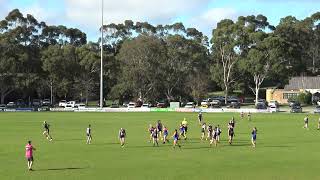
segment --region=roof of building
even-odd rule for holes
[[[290,79],[289,84],[284,87],[285,90],[289,90],[306,89],[320,89],[320,76],[316,76],[312,77],[294,77]]]

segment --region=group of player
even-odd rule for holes
[[[163,144],[168,143],[169,143],[169,132],[167,127],[162,124],[160,120],[158,120],[154,126],[151,124],[150,124],[148,129],[149,135],[149,141],[152,142],[153,146],[159,146],[159,141],[163,140],[162,141]],[[171,137],[173,138],[173,147],[174,149],[177,145],[180,149],[181,147],[181,146],[178,141],[180,140],[180,137],[182,137],[186,140],[187,139],[188,123],[186,119],[187,118],[184,118],[179,127],[179,131],[178,133],[178,129],[174,129],[173,133]]]
[[[211,147],[213,143],[216,147],[220,140],[220,136],[222,132],[220,126],[218,125],[213,128],[212,124],[207,125],[203,120],[203,116],[201,112],[198,115],[199,124],[201,125],[201,140],[204,140],[205,136],[210,143]],[[169,143],[169,131],[167,127],[163,125],[159,119],[154,126],[150,123],[148,130],[150,138],[149,141],[152,142],[153,146],[159,146],[159,141],[162,141],[162,144]],[[178,128],[174,129],[173,133],[171,137],[173,140],[173,148],[177,147],[182,148],[178,141],[182,139],[187,140],[188,124],[187,120],[185,117],[180,124]],[[33,159],[34,161],[33,154],[33,150],[36,150],[31,143],[29,140],[25,147],[26,151],[26,156],[28,163],[28,169],[32,171]],[[229,139],[228,140],[229,144],[232,144],[235,133],[234,132],[235,125],[235,121],[233,117],[228,124],[228,135]],[[50,126],[48,122],[44,121],[43,124],[43,130],[44,128],[43,134],[47,140],[52,141],[54,140],[50,133]],[[120,128],[118,135],[121,147],[125,147],[125,140],[127,135],[125,128]],[[92,131],[90,123],[86,129],[86,144],[91,144],[92,138]],[[255,147],[256,141],[257,129],[253,127],[252,136],[252,141],[253,147]],[[240,115],[241,119],[243,119],[244,115],[242,112]],[[251,120],[251,113],[248,114],[248,119]]]
[[[222,131],[219,125],[218,125],[213,128],[214,127],[210,124],[207,125],[204,121],[203,123],[203,116],[201,112],[199,112],[198,117],[199,124],[201,125],[201,141],[203,141],[205,137],[206,142],[208,139],[211,147],[213,143],[216,147],[220,141],[220,136],[222,132]],[[233,116],[232,118],[227,125],[228,142],[230,145],[234,142],[233,141],[235,134],[235,120]],[[251,133],[252,137],[251,140],[253,148],[254,147],[256,147],[257,131],[257,129],[258,128],[254,127]],[[248,120],[251,120],[251,115],[252,114],[248,113]],[[244,115],[243,111],[240,115],[241,119],[243,119]]]

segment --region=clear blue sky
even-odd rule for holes
[[[274,25],[278,24],[281,18],[290,15],[297,17],[298,19],[302,19],[320,10],[320,0],[115,0],[104,0],[105,8],[104,15],[106,24],[111,22],[120,23],[127,19],[131,19],[135,21],[147,21],[153,24],[167,24],[179,21],[183,22],[188,27],[195,27],[209,36],[211,31],[221,19],[227,18],[235,20],[240,15],[252,15],[262,14],[268,17],[269,21]],[[101,0],[0,0],[0,18],[3,19],[9,11],[15,8],[19,9],[24,13],[28,13],[33,15],[40,21],[44,21],[50,24],[56,25],[61,24],[71,27],[77,27],[87,33],[89,40],[95,41],[98,36],[98,29],[100,22],[100,16]]]

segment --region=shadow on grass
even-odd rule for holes
[[[39,169],[35,171],[58,171],[73,170],[77,170],[86,169],[86,167],[68,167],[66,168],[55,168],[43,169]]]

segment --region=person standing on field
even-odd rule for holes
[[[33,151],[36,150],[33,146],[32,147],[31,141],[28,141],[27,145],[25,147],[26,152],[26,156],[28,168],[29,171],[32,171],[33,170],[32,167],[34,159],[33,155]]]
[[[257,129],[258,128],[254,127],[251,133],[252,135],[252,140],[251,138],[253,148],[257,147],[256,146],[257,131]]]
[[[119,133],[119,138],[121,147],[124,147],[125,144],[126,132],[124,128],[120,128]]]
[[[317,129],[320,130],[320,116],[318,120],[318,125]]]
[[[91,125],[89,124],[88,128],[86,130],[87,139],[86,144],[91,144],[92,137],[91,132]]]
[[[302,127],[308,129],[308,124],[309,120],[308,115],[304,118],[304,127]]]
[[[43,127],[44,129],[43,136],[44,134],[46,138],[50,141],[54,140],[53,139],[51,135],[50,134],[50,128],[49,130],[50,126],[45,120],[43,123]]]

